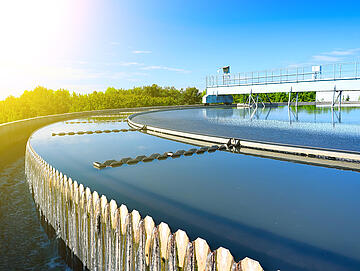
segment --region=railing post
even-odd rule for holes
[[[303,78],[303,82],[305,80],[304,77],[305,75],[304,70],[304,66],[302,69]]]
[[[267,71],[265,71],[265,84],[267,84]]]
[[[298,82],[298,66],[296,69],[296,82]]]
[[[359,77],[357,76],[358,66],[358,62],[356,62],[355,65],[355,78]]]
[[[287,76],[286,74],[287,77],[286,78],[288,83],[289,79],[289,73],[288,68],[286,72],[287,72]]]
[[[340,65],[339,77],[341,80],[342,76],[342,64],[338,64]]]
[[[289,93],[288,103],[288,107],[290,107],[291,103],[291,98],[292,90],[292,86]]]

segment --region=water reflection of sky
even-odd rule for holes
[[[31,143],[35,150],[47,161],[65,174],[116,201],[127,205],[131,209],[138,209],[143,216],[150,214],[158,224],[162,221],[168,222],[174,232],[179,228],[186,230],[192,239],[200,236],[208,240],[213,249],[222,246],[229,248],[237,259],[248,256],[259,260],[267,270],[325,270],[360,270],[360,241],[358,233],[360,226],[360,217],[356,208],[360,203],[360,190],[359,173],[326,168],[223,152],[209,153],[134,165],[98,170],[92,167],[92,162],[158,152],[173,151],[180,149],[188,149],[193,146],[135,132],[65,136],[51,136],[51,132],[99,130],[128,128],[126,123],[115,123],[67,124],[60,122],[40,129],[31,138]],[[189,111],[185,114],[187,119],[204,118],[203,111]]]
[[[296,145],[301,145],[315,147],[360,151],[360,144],[358,144],[360,137],[360,108],[342,108],[342,110],[327,108],[317,108],[314,106],[291,108],[284,106],[275,108],[264,108],[260,107],[256,110],[247,108],[214,108],[192,109],[185,110],[156,112],[150,114],[140,115],[133,119],[137,122],[167,128],[206,134],[210,134],[228,137],[235,137],[245,139]]]

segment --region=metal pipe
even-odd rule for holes
[[[340,77],[338,78],[342,78],[342,64],[340,64],[340,70],[339,74],[340,72]]]
[[[291,97],[292,87],[289,93],[288,106],[289,108],[291,104]]]
[[[339,94],[339,105],[338,109],[341,110],[342,96],[342,89]]]
[[[298,68],[297,66],[296,73],[296,82],[298,82]]]

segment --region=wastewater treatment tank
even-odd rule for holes
[[[356,206],[360,204],[359,160],[360,150],[360,108],[345,107],[340,110],[306,106],[296,108],[286,107],[250,108],[217,107],[151,111],[138,114],[117,114],[87,117],[54,123],[36,131],[28,140],[26,156],[26,171],[29,184],[41,214],[75,256],[89,269],[114,270],[155,270],[177,268],[185,270],[267,270],[360,270],[360,238],[358,234],[360,219]]]

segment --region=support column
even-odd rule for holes
[[[271,104],[272,104],[271,99],[268,97],[267,93],[265,94],[270,103]]]
[[[289,108],[291,104],[291,99],[292,87],[289,93],[288,106]]]
[[[339,105],[338,109],[341,110],[342,98],[342,90],[340,90],[339,97]]]

